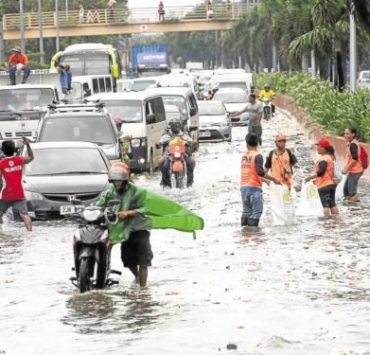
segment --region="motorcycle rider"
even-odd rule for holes
[[[121,200],[116,215],[119,219],[118,223],[113,225],[109,225],[109,234],[111,239],[116,239],[117,235],[119,236],[124,235],[124,230],[130,223],[133,231],[129,235],[128,239],[122,241],[121,248],[121,257],[124,267],[128,267],[135,277],[136,282],[142,287],[146,286],[148,275],[148,267],[151,266],[151,262],[153,255],[150,243],[150,232],[145,228],[145,224],[140,225],[140,217],[143,207],[143,194],[145,194],[145,190],[139,190],[133,183],[129,182],[130,178],[130,168],[125,164],[121,162],[117,162],[111,165],[109,172],[109,182],[112,184],[94,205],[98,207],[107,207],[110,200]]]
[[[264,86],[264,90],[260,91],[259,95],[259,99],[261,100],[266,99],[270,99],[272,114],[273,116],[275,113],[275,106],[273,103],[273,101],[276,95],[274,91],[272,90],[271,89],[270,84],[265,84]]]
[[[181,121],[177,118],[173,118],[169,123],[168,128],[161,138],[159,143],[163,148],[164,154],[160,162],[160,167],[162,174],[162,178],[161,185],[165,187],[171,187],[170,168],[170,160],[168,151],[168,147],[171,140],[177,137],[181,138],[189,149],[188,148],[188,152],[193,142],[192,138],[186,133],[181,130],[182,126]],[[187,186],[189,187],[193,184],[194,174],[195,161],[191,157],[189,152],[185,156],[185,161],[187,168]]]
[[[22,53],[22,51],[20,47],[14,47],[11,52],[13,52],[12,53],[8,60],[10,83],[12,85],[16,85],[16,75],[18,71],[22,70],[23,71],[23,75],[22,84],[26,83],[27,79],[28,78],[30,74],[29,61],[28,57],[26,55]]]

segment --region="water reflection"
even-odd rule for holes
[[[61,320],[64,324],[73,326],[81,333],[102,333],[106,334],[127,331],[131,334],[138,333],[166,317],[165,305],[154,298],[151,293],[150,289],[140,289],[135,287],[122,291],[95,291],[82,294],[75,294],[68,300],[66,307],[69,313]]]

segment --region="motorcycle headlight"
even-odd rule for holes
[[[43,198],[42,194],[36,192],[28,191],[26,189],[25,193],[27,201],[28,200],[42,200]]]
[[[89,222],[92,222],[97,220],[101,215],[101,210],[99,209],[85,209],[82,214],[84,219]]]

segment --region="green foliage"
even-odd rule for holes
[[[342,135],[346,127],[356,127],[359,131],[360,138],[365,142],[370,142],[370,89],[359,89],[352,95],[348,90],[341,92],[338,91],[327,82],[317,78],[313,78],[307,74],[300,72],[290,74],[284,73],[262,73],[256,75],[257,87],[261,88],[266,82],[270,83],[272,88],[278,93],[292,97],[298,105],[302,107],[309,114],[325,129],[333,134]]]

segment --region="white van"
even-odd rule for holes
[[[196,80],[193,76],[189,75],[181,75],[170,74],[163,76],[158,79],[159,85],[161,87],[181,87],[190,88],[193,92],[196,98],[200,99],[200,90],[198,84]]]
[[[113,92],[113,83],[111,75],[92,75],[90,76],[73,76],[71,85],[72,87],[71,97],[68,97],[68,99],[72,99],[72,101],[80,101],[94,94],[109,92]]]
[[[105,93],[91,96],[87,100],[92,101],[99,100],[104,103],[116,122],[122,122],[121,132],[123,136],[132,136],[131,146],[132,150],[131,169],[134,171],[147,171],[151,172],[158,167],[159,160],[162,155],[161,148],[157,145],[166,128],[166,118],[164,106],[162,98],[158,93],[154,93],[147,91],[133,92]]]
[[[242,73],[244,74],[221,75],[217,75],[212,77],[212,87],[220,89],[229,88],[240,88],[244,90],[248,93],[253,93],[254,89],[253,78],[253,74],[249,73]]]
[[[190,88],[176,87],[160,87],[149,90],[152,92],[161,95],[165,105],[176,105],[179,109],[180,114],[182,120],[186,120],[188,129],[189,132],[194,141],[198,141],[199,135],[199,113],[197,101],[195,96],[193,92]]]

